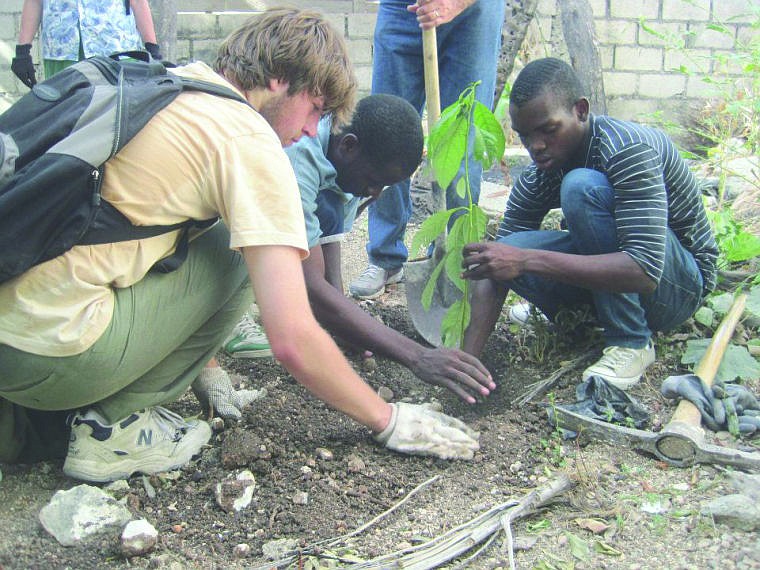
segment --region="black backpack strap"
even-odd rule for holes
[[[184,90],[198,91],[215,95],[239,101],[251,107],[250,103],[238,93],[231,89],[218,84],[206,81],[182,77],[181,78],[181,82]]]

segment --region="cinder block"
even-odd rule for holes
[[[613,44],[618,45],[625,44],[632,45],[636,43],[637,22],[621,19],[616,20],[604,19],[594,19],[594,25],[596,36],[599,42],[603,44]]]
[[[695,33],[693,47],[698,48],[706,48],[723,49],[728,50],[734,47],[736,35],[736,26],[730,25],[725,26],[726,33],[709,28],[705,25],[689,26]]]
[[[177,0],[177,8],[178,13],[189,12],[219,12],[224,10],[224,0]]]
[[[606,0],[589,0],[589,4],[591,8],[592,12],[594,18],[605,18],[607,15],[607,4]]]
[[[545,17],[550,17],[558,13],[558,8],[556,0],[539,0],[536,10],[536,14]]]
[[[357,80],[357,84],[358,90],[364,92],[368,93],[371,91],[372,79],[372,65],[360,65],[355,67],[355,72]]]
[[[638,97],[634,98],[626,97],[609,97],[607,103],[607,109],[608,115],[624,120],[632,121],[646,124],[653,122],[653,118],[658,111],[662,109],[662,101],[642,98]]]
[[[365,39],[359,40],[349,40],[346,42],[350,59],[354,65],[372,65],[372,41]]]
[[[659,22],[645,22],[646,30],[643,26],[639,25],[638,36],[638,44],[642,46],[669,46],[677,45],[683,41],[684,34],[688,31],[688,25],[684,22],[671,22],[667,23]],[[651,33],[648,29],[652,30]]]
[[[692,74],[710,74],[712,59],[712,54],[711,50],[701,49],[667,49],[665,52],[663,69],[669,71],[677,70],[682,68]]]
[[[22,10],[24,0],[3,0],[2,4],[0,4],[0,13],[20,13]]]
[[[337,30],[343,37],[347,36],[346,18],[346,14],[325,14],[324,16],[325,20]]]
[[[0,14],[0,39],[12,41],[14,46],[18,37],[18,27],[16,21],[16,17],[12,14],[9,13],[5,14]]]
[[[614,67],[614,47],[611,45],[600,45],[598,48],[600,59],[600,63],[603,70],[612,70]]]
[[[687,78],[686,85],[686,89],[685,93],[687,97],[701,99],[715,97],[719,95],[719,89],[712,83],[705,80],[707,76],[701,75],[695,75]]]
[[[194,61],[202,61],[210,65],[215,61],[217,54],[219,44],[219,40],[215,39],[213,40],[193,40],[191,43],[191,59]]]
[[[658,99],[685,95],[686,77],[680,73],[674,72],[673,73],[643,74],[639,75],[639,85],[638,92],[640,96]]]
[[[372,38],[374,33],[376,18],[376,14],[350,14],[347,18],[347,25],[348,37],[353,38]]]
[[[177,17],[177,36],[182,38],[191,39],[206,39],[219,37],[221,34],[218,23],[218,16],[208,13],[179,13]]]
[[[217,17],[218,30],[221,38],[223,38],[239,27],[255,13],[253,12],[231,12],[219,14]]]
[[[662,0],[662,21],[673,20],[700,22],[710,21],[710,0]],[[719,0],[718,4],[724,0]]]
[[[344,14],[353,12],[353,0],[319,0],[312,2],[301,1],[299,6],[299,2],[291,2],[291,5],[296,5],[300,8],[309,9],[324,14]]]
[[[654,47],[648,48],[623,46],[615,47],[614,66],[616,70],[625,71],[635,70],[644,71],[659,71],[662,69],[663,49]]]
[[[753,4],[757,9],[757,0],[720,0],[719,2],[715,2],[713,8],[713,20],[720,22],[729,22],[733,24],[739,24],[744,23],[749,24],[756,21],[756,17],[750,9]]]
[[[615,18],[629,18],[638,21],[639,18],[656,19],[659,17],[658,10],[658,2],[650,0],[610,0],[610,17]]]
[[[603,77],[605,94],[607,97],[614,96],[632,96],[637,93],[638,85],[638,75],[635,73],[630,73],[609,71],[605,71]]]

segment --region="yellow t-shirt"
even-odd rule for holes
[[[204,93],[186,92],[160,112],[113,158],[105,164],[102,195],[136,225],[173,224],[190,218],[201,220],[221,216],[231,232],[231,248],[260,245],[286,245],[301,249],[303,258],[309,253],[297,182],[277,135],[261,115],[241,102]],[[173,252],[179,231],[146,239],[87,246],[76,246],[62,255],[33,267],[20,276],[0,285],[0,342],[26,352],[49,356],[68,356],[84,352],[104,333],[112,317],[115,288],[126,288],[140,281],[157,261]],[[203,63],[194,63],[172,71],[230,87],[229,83]]]

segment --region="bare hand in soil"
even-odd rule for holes
[[[409,454],[433,456],[443,459],[472,459],[475,451],[479,449],[479,434],[460,420],[434,410],[429,406],[399,402],[391,404],[393,411],[390,423],[375,439],[390,449]]]
[[[441,386],[450,390],[463,400],[469,403],[475,403],[477,396],[486,396],[497,387],[489,372],[475,356],[457,349],[436,348],[438,349],[426,349],[413,364],[411,368],[415,375],[429,384]]]

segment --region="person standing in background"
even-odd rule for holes
[[[406,0],[380,0],[373,44],[374,51],[372,85],[372,93],[396,95],[408,100],[421,114],[425,101],[422,29],[436,28],[439,67],[441,104],[444,108],[455,102],[463,90],[472,82],[481,81],[476,90],[476,98],[490,109],[493,105],[497,66],[505,6],[500,0],[419,0],[410,6]],[[369,265],[362,274],[349,284],[349,293],[359,299],[371,299],[383,294],[386,284],[399,282],[403,276],[402,268],[408,254],[404,241],[405,228],[411,215],[410,180],[407,179],[386,189],[380,198],[369,206],[369,242],[367,246]],[[469,175],[473,199],[478,202],[482,167],[469,157]],[[464,172],[464,167],[447,190],[447,208],[467,204],[455,194],[456,183]]]
[[[143,49],[149,52],[154,59],[161,59],[150,8],[148,0],[24,0],[19,37],[11,67],[12,71],[27,87],[32,88],[37,82],[36,73],[31,54],[32,42],[41,25],[40,41],[42,45],[44,77],[48,78],[77,61],[96,55],[109,55],[113,53]]]

